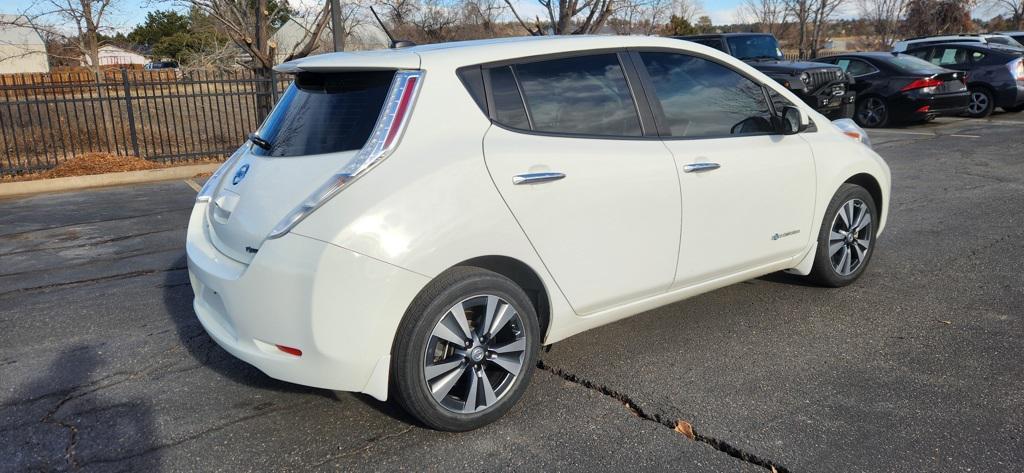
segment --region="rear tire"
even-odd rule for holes
[[[828,287],[841,287],[850,284],[859,278],[867,266],[874,251],[878,216],[877,205],[869,192],[862,187],[848,183],[841,186],[828,205],[818,236],[814,262],[808,279],[816,284]]]
[[[431,428],[448,431],[467,431],[481,427],[500,418],[514,406],[528,387],[537,360],[540,335],[538,319],[530,299],[518,285],[498,273],[474,267],[455,267],[438,276],[410,305],[397,331],[392,354],[392,382],[397,401],[406,411]]]
[[[992,93],[988,89],[981,87],[969,88],[969,103],[966,115],[972,118],[984,118],[990,116],[994,108],[994,101]]]

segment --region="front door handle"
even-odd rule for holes
[[[687,173],[696,172],[702,172],[714,170],[720,168],[720,165],[717,163],[705,162],[696,163],[688,164],[684,165],[683,171]]]
[[[566,177],[564,173],[556,172],[539,172],[535,173],[526,173],[513,176],[512,181],[513,185],[533,184],[559,180]]]

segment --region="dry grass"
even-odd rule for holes
[[[166,165],[149,161],[133,156],[120,156],[108,153],[86,153],[70,159],[47,171],[23,175],[0,177],[0,182],[9,182],[100,174],[109,173],[155,169],[167,167]],[[196,164],[192,162],[184,164]]]

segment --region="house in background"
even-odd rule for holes
[[[0,14],[0,74],[7,73],[46,73],[50,70],[44,41],[37,31],[29,25],[28,21],[22,16]]]
[[[99,60],[100,66],[138,64],[143,65],[149,62],[146,57],[136,52],[115,46],[111,45],[104,45],[99,47]],[[81,59],[81,65],[86,66],[91,65],[91,58],[87,55]]]

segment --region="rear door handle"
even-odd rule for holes
[[[687,173],[696,172],[702,172],[714,170],[720,168],[720,164],[716,163],[706,162],[702,162],[698,163],[687,164],[683,166],[683,171]]]
[[[512,181],[513,185],[533,184],[559,180],[566,177],[565,173],[555,172],[539,172],[535,173],[526,173],[513,176]]]

